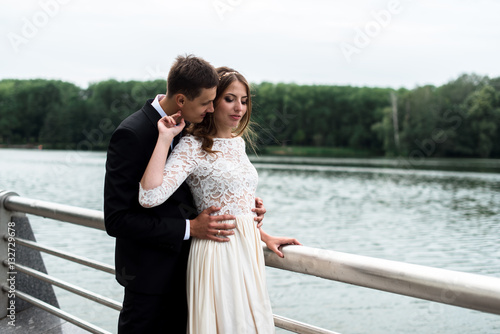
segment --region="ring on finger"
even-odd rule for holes
[[[221,231],[219,229],[217,235],[218,236],[222,235],[221,234]]]

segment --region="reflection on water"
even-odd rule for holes
[[[500,175],[444,172],[391,173],[387,171],[353,172],[346,167],[344,171],[316,172],[296,170],[259,170],[260,179],[259,196],[273,199],[265,201],[268,211],[265,228],[274,233],[294,232],[304,245],[387,259],[500,277],[500,247],[499,243],[500,201]],[[277,314],[289,314],[293,318],[314,323],[346,333],[365,333],[367,328],[376,333],[407,333],[409,326],[418,328],[411,329],[411,333],[436,333],[441,325],[444,333],[493,333],[500,328],[499,317],[361,288],[293,274],[271,269],[270,281],[278,283],[282,278],[288,283],[270,290]],[[291,283],[302,282],[292,290]]]
[[[267,209],[264,229],[273,234],[294,236],[307,246],[455,270],[500,277],[500,173],[490,173],[391,169],[387,168],[314,165],[274,165],[258,161],[259,181],[258,195],[263,198]],[[275,313],[343,333],[499,333],[500,317],[363,288],[271,268],[267,268],[269,289]],[[84,156],[75,152],[0,150],[0,188],[14,191],[23,196],[101,210],[105,153],[89,153]],[[34,232],[41,243],[113,264],[113,239],[102,232],[33,217]],[[111,276],[62,261],[49,256],[44,256],[50,273],[60,278],[121,301],[121,289]],[[61,305],[84,319],[90,320],[115,333],[117,313],[57,289]]]

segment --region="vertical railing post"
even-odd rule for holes
[[[15,226],[8,226],[13,224],[11,217],[13,213],[6,209],[4,205],[5,200],[10,196],[18,194],[0,189],[0,319],[5,318],[9,312],[9,290],[5,291],[1,288],[1,286],[5,286],[9,287],[13,284],[15,287],[15,282],[8,282],[10,269],[9,267],[4,265],[4,263],[8,262],[13,258],[15,258],[15,248],[9,246],[9,233],[15,234]]]

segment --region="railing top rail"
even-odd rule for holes
[[[285,259],[280,258],[265,247],[265,261],[267,266],[283,269],[316,276],[323,278],[413,297],[466,308],[500,315],[500,278],[461,272],[363,256],[301,246],[286,246],[283,252]]]
[[[105,230],[104,223],[104,216],[102,211],[88,209],[67,205],[45,201],[26,198],[14,195],[5,197],[3,204],[8,210],[21,212],[58,220],[98,229]]]

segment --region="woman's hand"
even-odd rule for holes
[[[160,119],[157,124],[160,137],[167,139],[170,143],[176,135],[177,136],[183,129],[185,125],[184,119],[182,118],[181,111],[178,112],[170,116],[165,116]]]
[[[257,197],[255,197],[255,208],[251,210],[257,214],[257,215],[254,219],[257,223],[257,228],[260,228],[263,224],[264,215],[266,212],[266,210],[263,204],[263,200],[261,198]]]
[[[284,256],[282,252],[281,253],[281,248],[286,245],[302,245],[297,239],[286,237],[276,237],[269,235],[263,231],[261,229],[261,240],[265,242],[268,248],[279,256],[279,257],[284,258]]]

